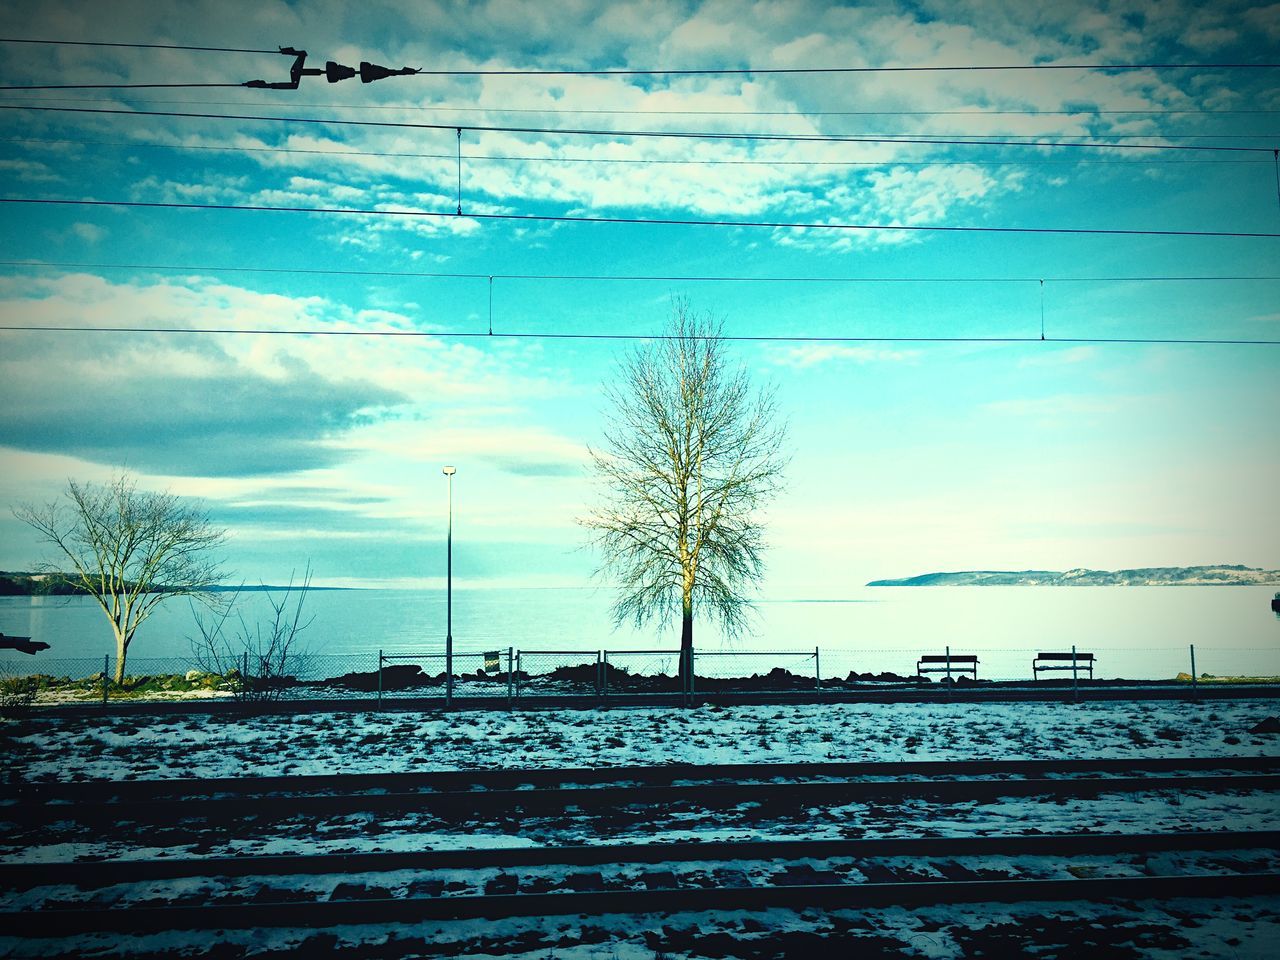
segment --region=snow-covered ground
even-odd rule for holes
[[[6,761],[13,775],[24,780],[174,778],[537,767],[584,767],[678,763],[760,763],[877,760],[1258,756],[1280,753],[1280,735],[1248,733],[1261,720],[1280,711],[1280,703],[1260,699],[1198,703],[1176,701],[1110,701],[1073,703],[833,704],[706,706],[690,710],[656,707],[591,710],[319,713],[242,718],[194,713],[185,717],[115,714],[86,719],[44,714],[4,727]]]
[[[773,763],[810,761],[1275,756],[1280,735],[1248,732],[1280,706],[1266,701],[1174,702],[1110,701],[1082,703],[834,704],[520,712],[326,713],[244,718],[197,714],[183,717],[39,715],[2,727],[8,775],[24,781],[69,781],[684,763]],[[855,956],[958,957],[1077,956],[1092,953],[1108,958],[1273,957],[1280,938],[1280,897],[1150,902],[985,904],[857,911],[769,911],[541,918],[219,933],[220,956],[318,955],[336,949],[370,957],[457,956],[519,960],[628,960]],[[672,810],[664,817],[610,813],[606,830],[592,815],[443,821],[422,813],[287,818],[250,834],[193,844],[191,834],[9,837],[0,846],[5,861],[209,856],[709,839],[949,836],[1042,832],[1168,832],[1273,829],[1280,811],[1275,795],[1264,791],[1203,794],[1156,784],[1151,792],[1062,799],[1039,797],[978,802],[847,803],[824,809],[754,812],[752,803],[714,813]],[[200,956],[211,948],[209,933],[148,936],[93,935],[23,942],[0,935],[0,954],[24,956]],[[208,893],[253,898],[257,888],[195,879],[140,892],[142,898]],[[413,877],[372,875],[297,879],[322,899],[340,882],[388,887]],[[39,908],[41,895],[74,901],[80,895],[69,885],[12,897],[4,909]],[[1085,857],[1076,867],[1105,872],[1131,868]],[[1177,873],[1177,855],[1156,860]]]

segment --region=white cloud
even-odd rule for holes
[[[871,363],[912,361],[920,354],[917,350],[899,350],[830,343],[817,343],[770,349],[767,354],[771,362],[779,366],[804,369],[826,363],[853,363],[861,365]]]
[[[107,236],[108,230],[100,225],[84,222],[76,222],[71,225],[69,229],[70,234],[88,244],[98,244]]]

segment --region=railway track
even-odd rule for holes
[[[22,909],[0,911],[0,928],[15,936],[34,937],[92,932],[150,932],[271,927],[315,928],[348,923],[370,924],[459,919],[783,908],[839,909],[1001,901],[1273,895],[1280,892],[1280,833],[1224,833],[1188,836],[1126,835],[969,838],[942,843],[932,840],[852,841],[818,850],[808,843],[736,843],[576,849],[499,850],[344,857],[260,858],[246,862],[187,861],[169,864],[110,864],[86,871],[77,863],[6,869],[0,877],[7,903],[19,899]],[[179,876],[236,877],[236,884],[205,883],[195,895],[166,897],[152,881]],[[80,902],[68,898],[67,884],[75,885]]]
[[[752,803],[764,806],[831,805],[863,801],[900,802],[915,798],[956,801],[1042,796],[1086,798],[1103,794],[1171,789],[1211,791],[1274,791],[1280,788],[1280,762],[1273,758],[1241,758],[1228,760],[1072,761],[1027,761],[950,763],[735,765],[712,767],[603,768],[536,771],[468,771],[424,774],[307,776],[180,781],[150,780],[106,784],[40,785],[22,789],[0,807],[0,821],[26,826],[70,820],[85,825],[125,823],[240,822],[251,816],[257,823],[300,816],[336,816],[356,812],[386,815],[418,811],[452,819],[497,810],[506,815],[551,815],[569,810],[588,812],[640,806],[721,809]]]
[[[422,814],[462,821],[486,815],[520,826],[542,816],[542,824],[615,816],[619,807],[705,817],[743,805],[800,815],[853,802],[916,804],[903,819],[917,818],[913,836],[845,839],[715,839],[696,842],[592,843],[553,841],[540,846],[291,855],[123,857],[46,863],[0,862],[0,929],[18,938],[61,938],[82,933],[324,927],[459,919],[789,908],[823,910],[977,902],[1271,896],[1280,894],[1280,830],[1223,830],[1213,822],[1175,832],[1100,833],[1085,826],[1071,832],[1009,834],[928,837],[928,803],[984,801],[1002,804],[1158,792],[1270,795],[1280,786],[1280,757],[1200,760],[948,762],[579,769],[30,785],[7,793],[0,814],[20,838],[100,831],[104,824],[139,847],[165,845],[155,837],[181,823],[188,836],[254,833],[268,840],[285,817],[308,825],[323,817]]]

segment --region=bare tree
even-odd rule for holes
[[[44,505],[24,505],[14,509],[15,516],[32,527],[63,554],[58,563],[42,564],[43,571],[63,574],[72,586],[94,597],[111,623],[116,642],[115,683],[123,681],[128,650],[138,628],[165,598],[187,595],[214,606],[219,599],[207,590],[225,578],[212,553],[224,543],[225,532],[214,527],[201,507],[189,505],[171,493],[139,491],[135,479],[123,473],[100,485],[70,481],[62,498]],[[73,570],[65,571],[65,561],[70,561]]]
[[[595,472],[604,489],[603,503],[580,523],[592,531],[602,559],[598,574],[618,581],[620,593],[612,608],[615,624],[631,621],[641,627],[652,618],[669,619],[679,613],[681,625],[681,676],[692,667],[694,615],[711,614],[732,638],[743,630],[750,604],[746,591],[762,577],[764,540],[760,510],[780,488],[780,475],[788,460],[783,451],[786,427],[778,421],[773,390],[753,390],[744,367],[730,367],[720,321],[693,312],[686,301],[676,300],[666,335],[634,350],[621,360],[616,382],[604,390],[613,415],[600,448],[591,450]]]
[[[304,619],[303,610],[310,589],[312,574],[309,563],[296,587],[293,573],[278,597],[268,591],[266,599],[272,613],[266,621],[249,622],[237,605],[241,591],[236,592],[229,603],[217,610],[207,619],[193,610],[199,636],[189,638],[195,659],[206,672],[232,678],[231,690],[236,699],[247,701],[276,700],[282,695],[288,680],[290,667],[303,653],[299,648],[300,636],[313,622],[314,614]],[[237,614],[233,623],[230,618],[233,610]]]

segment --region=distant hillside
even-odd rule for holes
[[[87,591],[70,581],[69,575],[62,573],[0,572],[0,596],[48,596],[87,595]],[[208,588],[207,592],[220,593],[235,593],[278,592],[290,589],[296,591],[301,588],[296,584],[291,588],[279,585],[216,585]],[[311,592],[345,590],[354,588],[308,586]]]
[[[1141,568],[1115,571],[1076,569],[1061,572],[1037,570],[1017,571],[969,571],[929,573],[907,578],[878,580],[867,583],[873,587],[971,586],[991,585],[1006,586],[1128,586],[1241,585],[1280,585],[1280,570],[1267,570],[1239,565],[1212,565],[1185,567]]]

